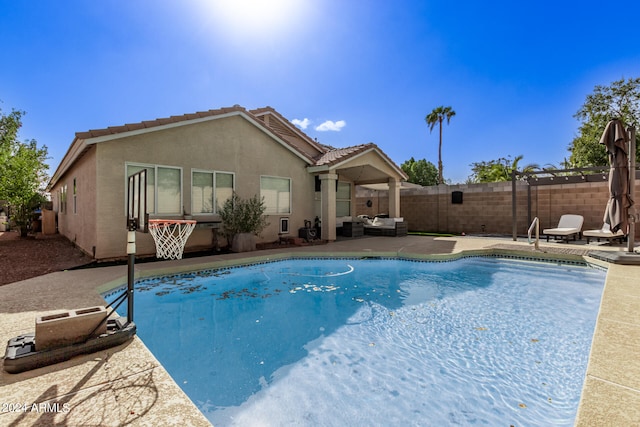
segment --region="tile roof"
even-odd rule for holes
[[[328,165],[332,165],[340,162],[368,150],[372,148],[377,148],[376,144],[370,143],[350,147],[335,149],[337,148],[332,148],[328,151],[319,157],[315,159],[315,163],[317,166]]]
[[[297,151],[308,159],[310,163],[313,163],[313,159],[325,152],[326,148],[312,139],[271,107],[265,107],[254,110],[250,110],[251,113],[284,141]]]
[[[168,124],[208,117],[234,112],[241,112],[248,113],[246,109],[236,104],[235,106],[187,114],[165,118],[160,118],[149,121],[144,121],[137,123],[126,124],[121,126],[114,126],[102,129],[91,130],[84,132],[78,132],[75,134],[77,139],[86,139],[138,130],[151,128]]]
[[[344,161],[355,157],[362,153],[366,152],[370,150],[374,150],[384,159],[406,180],[408,177],[404,171],[399,167],[374,143],[369,143],[343,148],[336,148],[325,146],[329,151],[315,159],[315,166],[332,166]]]
[[[315,166],[332,166],[373,148],[403,175],[405,174],[396,166],[394,162],[373,143],[364,144],[343,148],[335,148],[315,141],[295,126],[270,106],[256,109],[250,111],[239,105],[163,118],[116,126],[75,133],[75,140],[82,140],[153,128],[169,124],[177,123],[236,112],[244,114],[255,119],[255,123],[277,136],[285,143]],[[272,116],[271,120],[267,116]]]

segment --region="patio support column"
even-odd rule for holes
[[[328,241],[336,241],[336,187],[338,175],[333,173],[328,173],[326,174],[321,174],[319,177],[321,181],[321,216],[321,239]]]
[[[400,181],[394,178],[389,178],[388,182],[389,190],[389,217],[394,218],[400,217],[400,188],[401,184]]]

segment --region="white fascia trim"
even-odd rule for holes
[[[307,169],[309,173],[328,172],[333,168],[328,165],[321,165],[317,166],[311,166],[307,168]]]

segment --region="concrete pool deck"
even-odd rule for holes
[[[139,338],[114,348],[77,357],[65,362],[18,374],[7,374],[0,365],[0,426],[58,425],[143,426],[206,426],[210,424],[171,378]],[[579,426],[640,425],[640,281],[640,266],[621,266],[590,259],[595,264],[609,266],[590,356],[580,406],[575,424]],[[514,242],[510,239],[467,237],[407,237],[371,237],[339,241],[324,245],[277,249],[240,254],[219,255],[181,260],[136,264],[136,277],[147,277],[282,257],[307,255],[314,256],[400,256],[432,259],[449,258],[458,254],[498,254],[539,257],[526,242]],[[0,287],[0,342],[4,345],[12,336],[35,331],[35,317],[59,311],[104,304],[101,292],[126,284],[127,266],[113,266],[80,270],[57,272]],[[566,258],[579,259],[590,250],[624,251],[623,247],[540,242],[544,258]]]

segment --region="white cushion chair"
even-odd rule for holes
[[[557,239],[569,241],[569,237],[573,237],[575,241],[577,237],[581,237],[581,232],[584,219],[582,215],[568,214],[562,215],[556,228],[543,229],[543,234],[546,235],[546,240],[549,241],[549,237],[553,237]]]
[[[610,243],[614,240],[619,239],[621,243],[624,241],[626,234],[621,230],[619,230],[615,233],[612,232],[609,224],[604,223],[601,229],[595,230],[587,230],[582,233],[587,238],[587,244],[589,244],[591,238],[596,238],[599,243],[601,239],[606,239]]]

